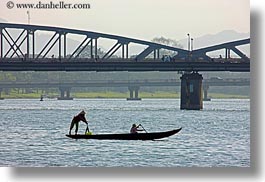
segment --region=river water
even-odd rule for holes
[[[138,166],[157,167],[191,167],[195,166],[202,167],[230,166],[245,167],[250,167],[250,101],[246,99],[218,99],[208,102],[204,102],[204,109],[200,111],[194,111],[180,110],[180,99],[144,99],[140,101],[127,101],[123,99],[75,99],[71,101],[62,101],[47,99],[42,102],[36,99],[7,99],[0,101],[0,166],[38,167],[47,166],[73,166],[104,167],[134,167]],[[98,140],[75,140],[64,137],[68,132],[71,118],[83,109],[88,112],[87,117],[90,129],[94,134],[105,133],[127,133],[133,123],[141,123],[148,132],[163,131],[179,128],[183,128],[178,134],[165,139],[161,139],[157,141],[132,141]],[[84,133],[86,126],[83,122],[79,124],[79,133]]]

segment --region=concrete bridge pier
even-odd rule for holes
[[[209,85],[207,84],[203,84],[203,94],[204,92],[203,97],[203,101],[211,101],[211,98],[208,97],[208,93]]]
[[[193,110],[200,110],[203,108],[202,95],[202,79],[203,79],[202,75],[196,72],[192,72],[194,73],[186,73],[182,75],[181,80],[181,102],[180,109]]]
[[[59,87],[60,93],[60,97],[56,98],[59,100],[73,100],[72,96],[71,98],[70,96],[70,92],[71,88],[69,87]]]
[[[126,99],[129,100],[141,100],[141,98],[139,98],[139,91],[140,87],[138,86],[129,86],[128,88],[130,93],[130,97]]]
[[[0,88],[0,100],[1,100],[5,99],[1,97],[2,88]]]

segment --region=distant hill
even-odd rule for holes
[[[212,45],[219,44],[232,41],[248,38],[250,37],[250,33],[240,33],[233,30],[225,30],[215,34],[207,34],[200,37],[193,37],[194,41],[194,49],[202,48],[203,47],[207,47]],[[183,39],[179,40],[180,44],[184,45],[187,45],[187,39]],[[186,47],[188,46],[184,46]]]

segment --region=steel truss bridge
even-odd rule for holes
[[[236,47],[243,45],[250,44],[250,39],[246,39],[229,42],[204,48],[191,51],[146,41],[114,35],[88,31],[64,28],[44,26],[20,24],[0,23],[0,71],[190,71],[223,71],[246,72],[250,72],[250,59]],[[113,45],[109,47],[107,52],[102,55],[98,54],[99,41],[102,39],[114,41]],[[67,41],[70,36],[82,36],[83,39],[77,47],[71,52],[66,51],[70,49]],[[131,58],[129,53],[131,44],[139,44],[144,49],[133,58]],[[37,40],[36,33],[51,33],[52,35],[48,41],[44,44]],[[225,50],[225,58],[213,58],[208,56],[207,53],[217,50]],[[169,61],[162,60],[161,50],[173,51],[175,55],[171,57]],[[84,58],[79,57],[87,47],[90,47],[90,53],[88,57]],[[239,58],[231,58],[230,51],[233,51]],[[51,50],[56,50],[57,54],[53,57],[50,56]],[[113,57],[116,53],[121,53],[120,57]],[[37,52],[37,46],[39,51]]]

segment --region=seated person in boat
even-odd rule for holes
[[[130,133],[134,134],[139,132],[137,131],[144,131],[142,129],[138,129],[141,125],[140,123],[138,126],[135,124],[133,124],[130,130]]]
[[[71,131],[75,125],[76,129],[75,127],[75,134],[77,134],[78,130],[79,122],[82,121],[86,123],[86,124],[88,128],[88,123],[85,117],[85,113],[86,115],[85,111],[81,111],[79,114],[73,117],[70,127],[69,135],[71,135]]]

